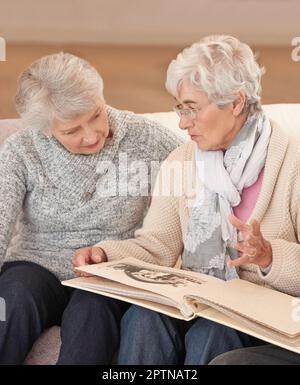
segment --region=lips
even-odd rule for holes
[[[92,148],[96,147],[99,143],[99,140],[93,144],[86,146],[83,147],[87,148]]]

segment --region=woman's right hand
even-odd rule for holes
[[[72,260],[73,265],[74,273],[79,276],[91,276],[90,274],[77,271],[74,267],[78,267],[86,265],[99,263],[107,261],[107,257],[105,253],[101,248],[97,247],[83,247],[85,248],[78,249],[75,253]]]

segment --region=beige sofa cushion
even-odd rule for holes
[[[6,138],[21,128],[21,121],[18,119],[7,119],[3,120],[0,120],[0,146]]]
[[[45,331],[38,339],[33,346],[24,363],[26,365],[55,365],[57,361],[59,354],[61,344],[60,333],[60,327],[54,326]]]

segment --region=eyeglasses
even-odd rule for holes
[[[180,105],[178,105],[173,108],[176,113],[180,118],[183,117],[189,119],[196,119],[197,115],[199,112],[204,110],[210,103],[205,106],[206,107],[198,108],[182,108],[182,106]]]

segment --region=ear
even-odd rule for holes
[[[244,93],[243,92],[239,92],[238,96],[234,102],[233,103],[233,114],[235,117],[239,116],[242,112],[244,108],[246,101],[246,97]]]

